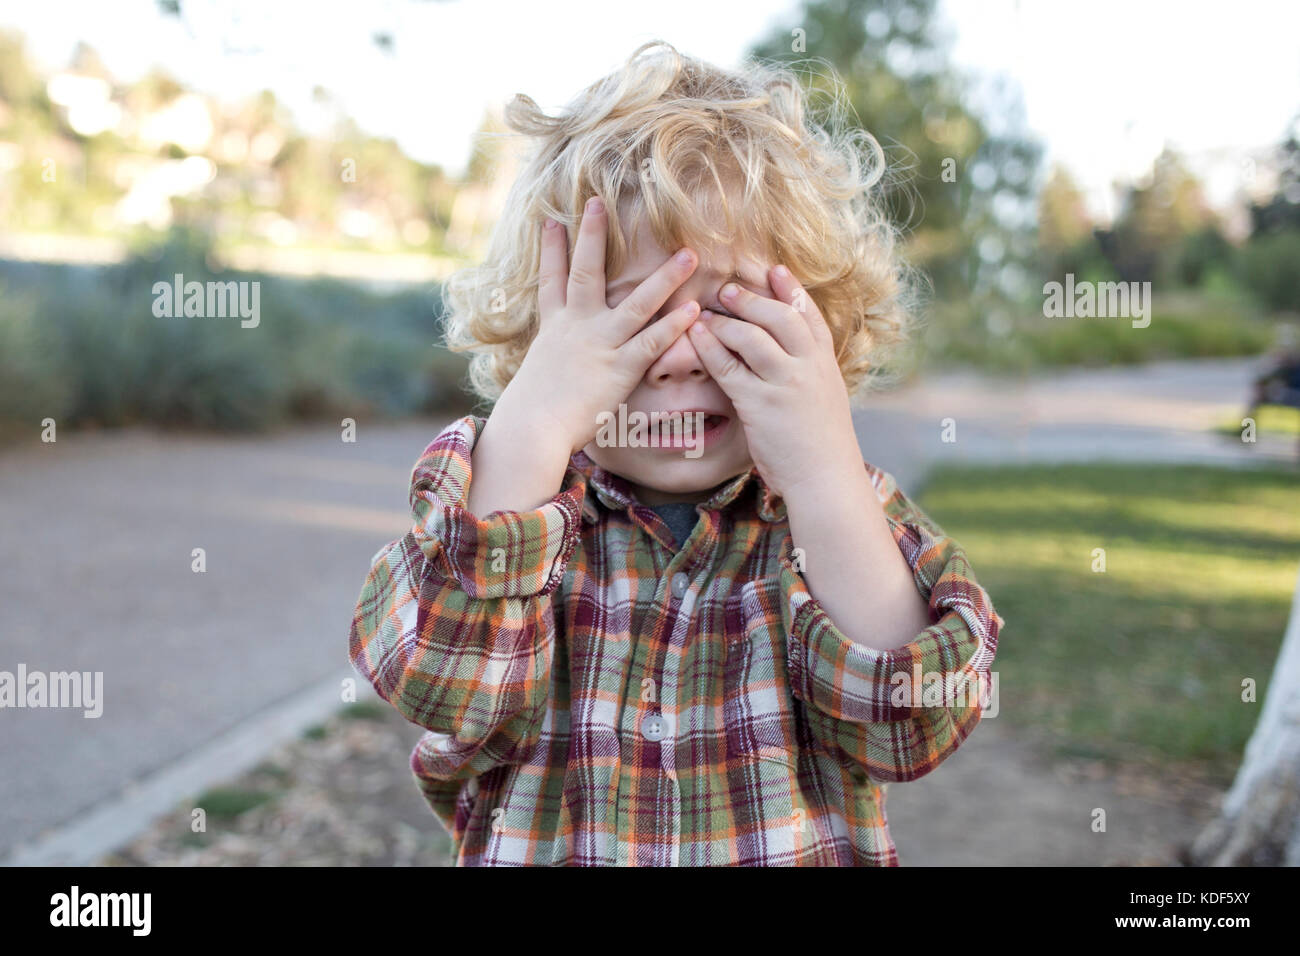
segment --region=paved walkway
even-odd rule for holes
[[[1262,365],[1257,358],[1154,363],[1146,366],[1060,372],[1023,378],[992,378],[970,374],[945,375],[875,396],[856,417],[860,445],[867,460],[893,473],[905,490],[918,486],[927,468],[942,462],[1018,463],[1104,460],[1193,463],[1243,467],[1296,462],[1296,441],[1262,437],[1253,444],[1214,433],[1211,429],[1226,420],[1239,422],[1249,396],[1249,383]],[[956,441],[944,441],[945,419],[952,419]]]
[[[129,783],[167,766],[304,689],[348,668],[345,640],[353,606],[374,550],[409,526],[405,492],[412,464],[440,422],[369,429],[362,422],[355,445],[342,443],[338,429],[318,428],[259,438],[228,438],[142,432],[60,435],[57,443],[15,449],[0,455],[0,522],[5,572],[0,578],[4,628],[0,638],[0,669],[103,671],[103,716],[91,720],[72,710],[6,710],[0,759],[0,857],[19,841],[56,825],[74,823],[118,796]],[[206,572],[191,570],[195,548],[205,551]]]
[[[256,438],[201,437],[143,432],[62,435],[52,446],[35,443],[0,453],[0,522],[6,574],[0,576],[5,625],[0,637],[0,669],[103,671],[104,716],[88,721],[77,710],[9,710],[3,714],[5,747],[0,752],[0,857],[34,837],[62,832],[131,794],[132,788],[228,735],[256,736],[259,719],[283,729],[277,706],[346,672],[346,626],[372,552],[407,527],[406,485],[414,458],[443,423],[360,427],[356,444],[343,443],[336,428],[315,428]],[[894,474],[910,493],[934,462],[1111,458],[1239,464],[1289,460],[1291,442],[1248,444],[1208,434],[1204,427],[1241,410],[1254,362],[1235,360],[1160,365],[1009,381],[952,375],[874,397],[856,419],[864,457]],[[926,780],[890,788],[889,811],[904,862],[973,862],[995,856],[1000,862],[1096,862],[1107,844],[1086,827],[1092,806],[1125,806],[1122,794],[1053,777],[990,719],[942,770]],[[1191,827],[1156,801],[1133,831],[1132,846],[1164,845],[1166,835]],[[941,441],[945,418],[956,420],[956,442]],[[206,572],[192,571],[194,548],[205,550]],[[1061,839],[1078,824],[1079,842]]]

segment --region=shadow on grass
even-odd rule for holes
[[[943,468],[934,474],[919,502],[966,551],[976,574],[1005,621],[994,665],[1000,676],[999,717],[1063,756],[1085,755],[1110,761],[1191,762],[1227,780],[1256,722],[1286,624],[1300,549],[1300,489],[1292,473],[1172,466],[1086,465],[1019,468]],[[1108,570],[1096,572],[1092,546],[1105,547]]]

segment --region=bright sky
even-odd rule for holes
[[[214,95],[237,97],[269,86],[309,129],[319,120],[309,96],[316,83],[330,89],[345,110],[371,133],[394,136],[409,154],[458,174],[466,164],[473,132],[487,107],[525,91],[545,107],[556,107],[625,58],[641,42],[659,37],[694,55],[730,66],[774,23],[786,31],[798,25],[794,0],[658,0],[653,4],[613,4],[606,0],[451,0],[369,0],[362,4],[322,0],[184,0],[185,22],[159,14],[154,0],[46,0],[11,6],[0,16],[0,26],[19,28],[43,67],[62,67],[78,38],[96,48],[116,75],[132,80],[157,63],[187,84]],[[956,64],[985,78],[1002,74],[1017,83],[1024,99],[1026,124],[1046,143],[1048,160],[1062,161],[1087,188],[1095,211],[1111,210],[1112,183],[1142,174],[1166,142],[1190,154],[1218,203],[1241,185],[1247,161],[1278,141],[1300,108],[1300,5],[1289,0],[1240,0],[1228,5],[1200,0],[940,0]],[[396,37],[395,56],[386,56],[367,37],[382,30]]]

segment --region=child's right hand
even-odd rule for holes
[[[669,258],[614,309],[607,306],[605,269],[607,229],[606,211],[586,204],[570,267],[566,229],[554,222],[542,229],[538,292],[539,328],[518,370],[497,401],[473,453],[474,471],[469,490],[469,510],[480,518],[496,510],[528,510],[539,506],[559,491],[570,455],[586,446],[599,432],[598,414],[615,410],[640,383],[649,367],[677,340],[700,314],[698,302],[687,301],[656,321],[651,321],[671,295],[692,275],[699,259],[686,248]]]
[[[572,454],[589,443],[599,431],[598,413],[613,410],[635,389],[651,366],[698,317],[701,308],[696,301],[685,302],[656,322],[650,321],[676,289],[692,275],[698,260],[688,248],[669,258],[614,309],[606,306],[606,267],[607,215],[603,207],[593,210],[594,199],[586,204],[570,267],[566,231],[559,223],[549,222],[542,232],[538,302],[540,328],[508,389],[528,394],[523,406],[546,414]]]

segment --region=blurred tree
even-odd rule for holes
[[[70,67],[73,72],[86,76],[90,76],[106,80],[111,80],[111,75],[98,52],[83,41],[78,41],[70,60]]]
[[[1240,254],[1240,273],[1242,280],[1259,300],[1272,309],[1300,313],[1300,220],[1300,115],[1293,119],[1287,138],[1277,147],[1277,187],[1267,202],[1251,204],[1252,234]]]
[[[1102,253],[1096,238],[1095,226],[1086,206],[1084,194],[1065,167],[1057,164],[1053,169],[1038,198],[1038,251],[1043,277],[1059,282],[1064,274],[1074,274],[1078,279],[1090,281],[1106,281],[1113,278],[1113,271]]]
[[[21,35],[15,32],[3,31],[0,35],[0,100],[11,109],[38,107],[44,100],[46,104],[43,84],[27,58],[24,41]]]
[[[878,139],[896,170],[883,195],[896,223],[910,229],[908,255],[929,274],[940,294],[957,297],[976,292],[996,294],[998,283],[1012,273],[1007,267],[1031,254],[1032,196],[1041,147],[1014,129],[1015,93],[1004,85],[988,92],[999,103],[994,110],[1008,129],[996,134],[966,103],[969,84],[950,67],[936,21],[937,0],[812,0],[752,49],[754,55],[783,62],[805,75],[810,90],[831,94],[831,85],[813,60],[829,61],[841,78],[855,120]]]
[[[1086,207],[1084,195],[1066,169],[1059,164],[1054,166],[1040,194],[1038,210],[1039,242],[1041,247],[1053,253],[1061,253],[1092,237],[1093,223]]]
[[[1166,147],[1156,159],[1148,178],[1127,188],[1119,217],[1113,227],[1098,234],[1101,248],[1123,281],[1174,280],[1175,266],[1184,239],[1211,227],[1217,228],[1216,218],[1206,202],[1201,185],[1176,152]]]
[[[139,80],[127,89],[123,98],[124,106],[134,112],[151,112],[165,107],[184,92],[182,85],[172,76],[160,68],[154,67]]]
[[[1241,251],[1241,277],[1250,292],[1267,307],[1274,310],[1300,312],[1300,229],[1281,229],[1252,236]]]
[[[1191,287],[1200,287],[1215,269],[1220,269],[1226,272],[1237,252],[1217,226],[1212,223],[1185,237],[1177,250],[1173,266],[1174,275],[1180,284]]]
[[[1252,237],[1264,234],[1289,230],[1300,230],[1300,115],[1292,121],[1290,134],[1277,148],[1278,182],[1275,192],[1266,203],[1252,203],[1250,208],[1252,227]]]

